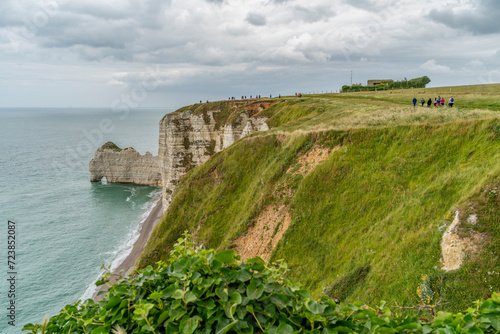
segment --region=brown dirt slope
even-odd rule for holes
[[[237,254],[241,255],[242,260],[258,256],[267,261],[270,259],[272,253],[276,246],[288,229],[292,220],[289,205],[284,203],[285,197],[292,198],[294,195],[294,190],[285,187],[276,197],[281,198],[282,202],[269,205],[264,207],[247,230],[233,241],[235,248]],[[297,163],[289,167],[287,173],[293,175],[302,174],[304,177],[317,167],[321,162],[325,160],[335,151],[340,148],[331,149],[315,146],[305,154],[299,157]]]

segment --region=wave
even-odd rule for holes
[[[151,199],[141,207],[146,211],[141,216],[139,224],[130,232],[125,243],[120,246],[117,250],[111,253],[110,271],[112,272],[118,268],[123,261],[128,257],[132,250],[135,243],[139,237],[142,229],[142,225],[151,213],[157,203],[161,198],[161,190],[156,189],[147,196]],[[99,288],[94,284],[102,277],[103,273],[100,273],[95,279],[87,288],[80,299],[82,301],[93,297]],[[132,197],[136,192],[132,190]],[[126,201],[129,201],[128,197]]]

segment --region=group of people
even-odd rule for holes
[[[434,103],[430,97],[427,101],[427,107],[430,107],[433,103],[435,107],[444,106],[445,102],[445,99],[442,97],[438,96],[437,98],[434,98]],[[448,106],[452,108],[455,102],[455,101],[453,97],[449,97],[451,98],[448,101]],[[414,108],[416,107],[417,101],[416,97],[414,97],[412,101],[413,103]],[[424,98],[422,98],[420,102],[421,102],[422,107],[424,106],[426,102]]]
[[[255,95],[255,99],[260,99],[262,98],[261,95]],[[231,97],[229,97],[228,100],[235,100],[237,99],[233,96]],[[247,99],[247,96],[241,96],[241,100]],[[250,99],[254,98],[252,97],[254,96],[250,95]],[[278,97],[281,98],[281,94],[280,93]],[[272,94],[271,93],[270,98],[272,98]]]

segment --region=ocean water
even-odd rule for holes
[[[22,326],[27,323],[41,323],[45,315],[54,316],[67,304],[91,297],[94,291],[94,283],[102,272],[101,265],[116,267],[130,250],[142,222],[160,196],[160,188],[119,184],[90,183],[88,165],[98,147],[110,139],[121,147],[133,147],[142,154],[149,151],[156,155],[158,151],[158,124],[162,117],[171,110],[148,109],[117,113],[111,110],[85,109],[0,109],[0,227],[0,246],[2,250],[0,289],[0,333],[21,333]],[[8,269],[8,220],[15,222],[15,266]],[[8,324],[11,285],[8,281],[10,272],[15,272],[15,327]]]

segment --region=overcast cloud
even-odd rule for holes
[[[433,86],[499,82],[499,48],[500,26],[495,22],[500,14],[500,3],[493,0],[450,0],[445,3],[425,0],[420,1],[368,0],[357,1],[331,0],[190,0],[107,0],[2,0],[0,7],[0,107],[43,107],[58,106],[108,107],[117,99],[138,89],[146,89],[147,96],[136,103],[140,107],[176,107],[202,100],[226,99],[230,96],[291,94],[295,92],[336,91],[344,84],[349,84],[352,69],[354,82],[365,83],[367,79],[390,78],[397,80],[428,75]]]

